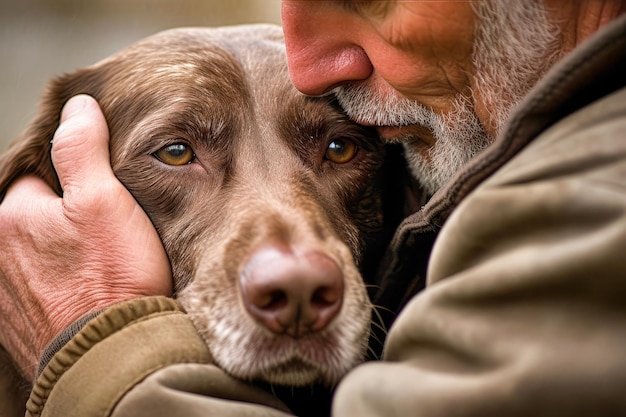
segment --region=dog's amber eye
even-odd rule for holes
[[[348,139],[337,139],[330,142],[326,150],[325,157],[329,160],[335,163],[342,164],[346,163],[353,159],[356,154],[358,149],[355,143]]]
[[[164,147],[158,150],[154,155],[161,161],[166,164],[175,166],[179,166],[187,164],[191,162],[195,156],[193,151],[190,147],[185,144],[181,143],[176,143]]]

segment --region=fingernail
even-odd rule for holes
[[[61,117],[61,122],[62,122],[78,114],[86,107],[89,97],[85,95],[78,95],[69,99],[64,106],[62,110]]]
[[[60,123],[56,130],[50,143],[54,143],[54,138],[58,135],[63,131],[65,126],[64,122],[78,114],[85,108],[90,97],[86,95],[83,94],[74,96],[67,101],[62,109],[61,114],[61,118]]]

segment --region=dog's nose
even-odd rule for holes
[[[241,289],[244,306],[252,317],[271,331],[280,334],[285,333],[293,337],[299,337],[308,333],[323,330],[341,310],[344,289],[343,274],[337,263],[328,256],[318,251],[298,254],[272,247],[259,250],[251,259],[241,275]]]

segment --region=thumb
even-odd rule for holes
[[[64,193],[75,187],[86,191],[104,180],[114,177],[110,164],[109,145],[109,132],[105,118],[97,102],[91,97],[87,95],[77,95],[69,100],[65,105],[62,111],[60,125],[55,133],[52,144],[52,160]]]

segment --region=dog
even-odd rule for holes
[[[70,97],[83,92],[98,100],[110,129],[111,163],[116,176],[133,195],[154,224],[171,263],[176,297],[186,311],[220,367],[239,379],[297,387],[321,383],[330,387],[366,357],[372,308],[362,272],[367,261],[381,252],[385,224],[382,169],[385,150],[373,129],[352,123],[330,97],[312,98],[299,94],[289,81],[281,28],[270,25],[248,25],[218,28],[185,28],[168,30],[146,38],[96,64],[51,80],[35,119],[0,159],[0,200],[13,179],[31,173],[43,178],[60,196],[62,191],[50,161],[50,142],[59,123],[60,109]]]

